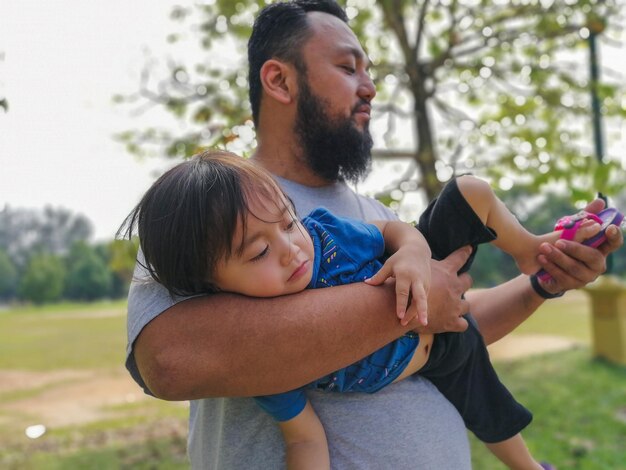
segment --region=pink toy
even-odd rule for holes
[[[601,229],[599,233],[581,243],[593,247],[598,247],[606,240],[606,236],[605,232],[609,225],[615,225],[620,226],[624,218],[623,214],[614,208],[608,208],[597,214],[582,211],[573,216],[565,216],[558,220],[555,226],[556,231],[562,230],[561,239],[570,240],[574,239],[576,233],[583,221],[588,219],[592,219],[601,224]],[[537,273],[537,277],[542,281],[549,281],[552,277],[543,269]]]

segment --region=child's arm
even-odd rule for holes
[[[300,414],[289,420],[278,423],[282,433],[286,446],[286,458],[288,470],[303,470],[308,469],[321,470],[330,469],[330,463],[328,447],[324,429],[322,424],[310,403],[307,401],[305,407]]]
[[[381,285],[388,277],[394,277],[396,286],[396,306],[397,316],[405,326],[414,316],[406,313],[412,311],[416,311],[418,319],[423,325],[427,325],[427,296],[430,285],[430,267],[431,251],[423,235],[412,225],[398,221],[371,221],[381,232],[385,241],[385,248],[388,253],[394,253],[387,260],[379,272],[365,282],[371,285]],[[415,309],[408,309],[409,305],[413,305]]]

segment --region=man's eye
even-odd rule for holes
[[[266,256],[269,252],[269,246],[267,246],[262,250],[263,251],[251,259],[252,262],[255,262],[260,260]]]
[[[354,74],[356,71],[354,67],[346,65],[340,67],[350,74]]]

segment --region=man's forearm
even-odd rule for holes
[[[467,293],[466,297],[471,306],[471,312],[478,324],[486,343],[490,344],[500,339],[508,334],[534,313],[544,300],[534,292],[526,275],[521,275],[501,285],[491,288],[472,291]]]
[[[145,382],[155,395],[166,399],[183,400],[217,396],[249,396],[276,393],[295,388],[358,360],[403,334],[410,327],[401,327],[394,313],[395,297],[393,286],[371,287],[363,283],[325,289],[309,290],[296,295],[267,299],[256,299],[228,294],[191,299],[174,306],[150,322],[138,337],[134,347],[136,361]]]
[[[396,293],[393,281],[375,287],[361,283],[322,289],[307,290],[297,294],[269,299],[262,299],[226,294],[191,299],[177,304],[159,315],[144,327],[134,344],[135,359],[142,377],[149,389],[158,397],[173,400],[185,400],[217,396],[251,396],[278,393],[293,389],[357,361],[409,331],[417,329],[425,333],[464,330],[468,325],[460,316],[468,311],[469,304],[460,297],[471,286],[471,278],[466,274],[460,276],[456,274],[469,255],[469,249],[459,249],[444,260],[431,262],[431,287],[428,294],[429,322],[426,328],[414,320],[402,327],[395,313]]]

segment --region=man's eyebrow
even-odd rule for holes
[[[371,62],[369,58],[362,49],[352,46],[347,46],[338,48],[338,55],[351,55],[357,59],[366,62],[366,69],[369,69],[371,65]]]

